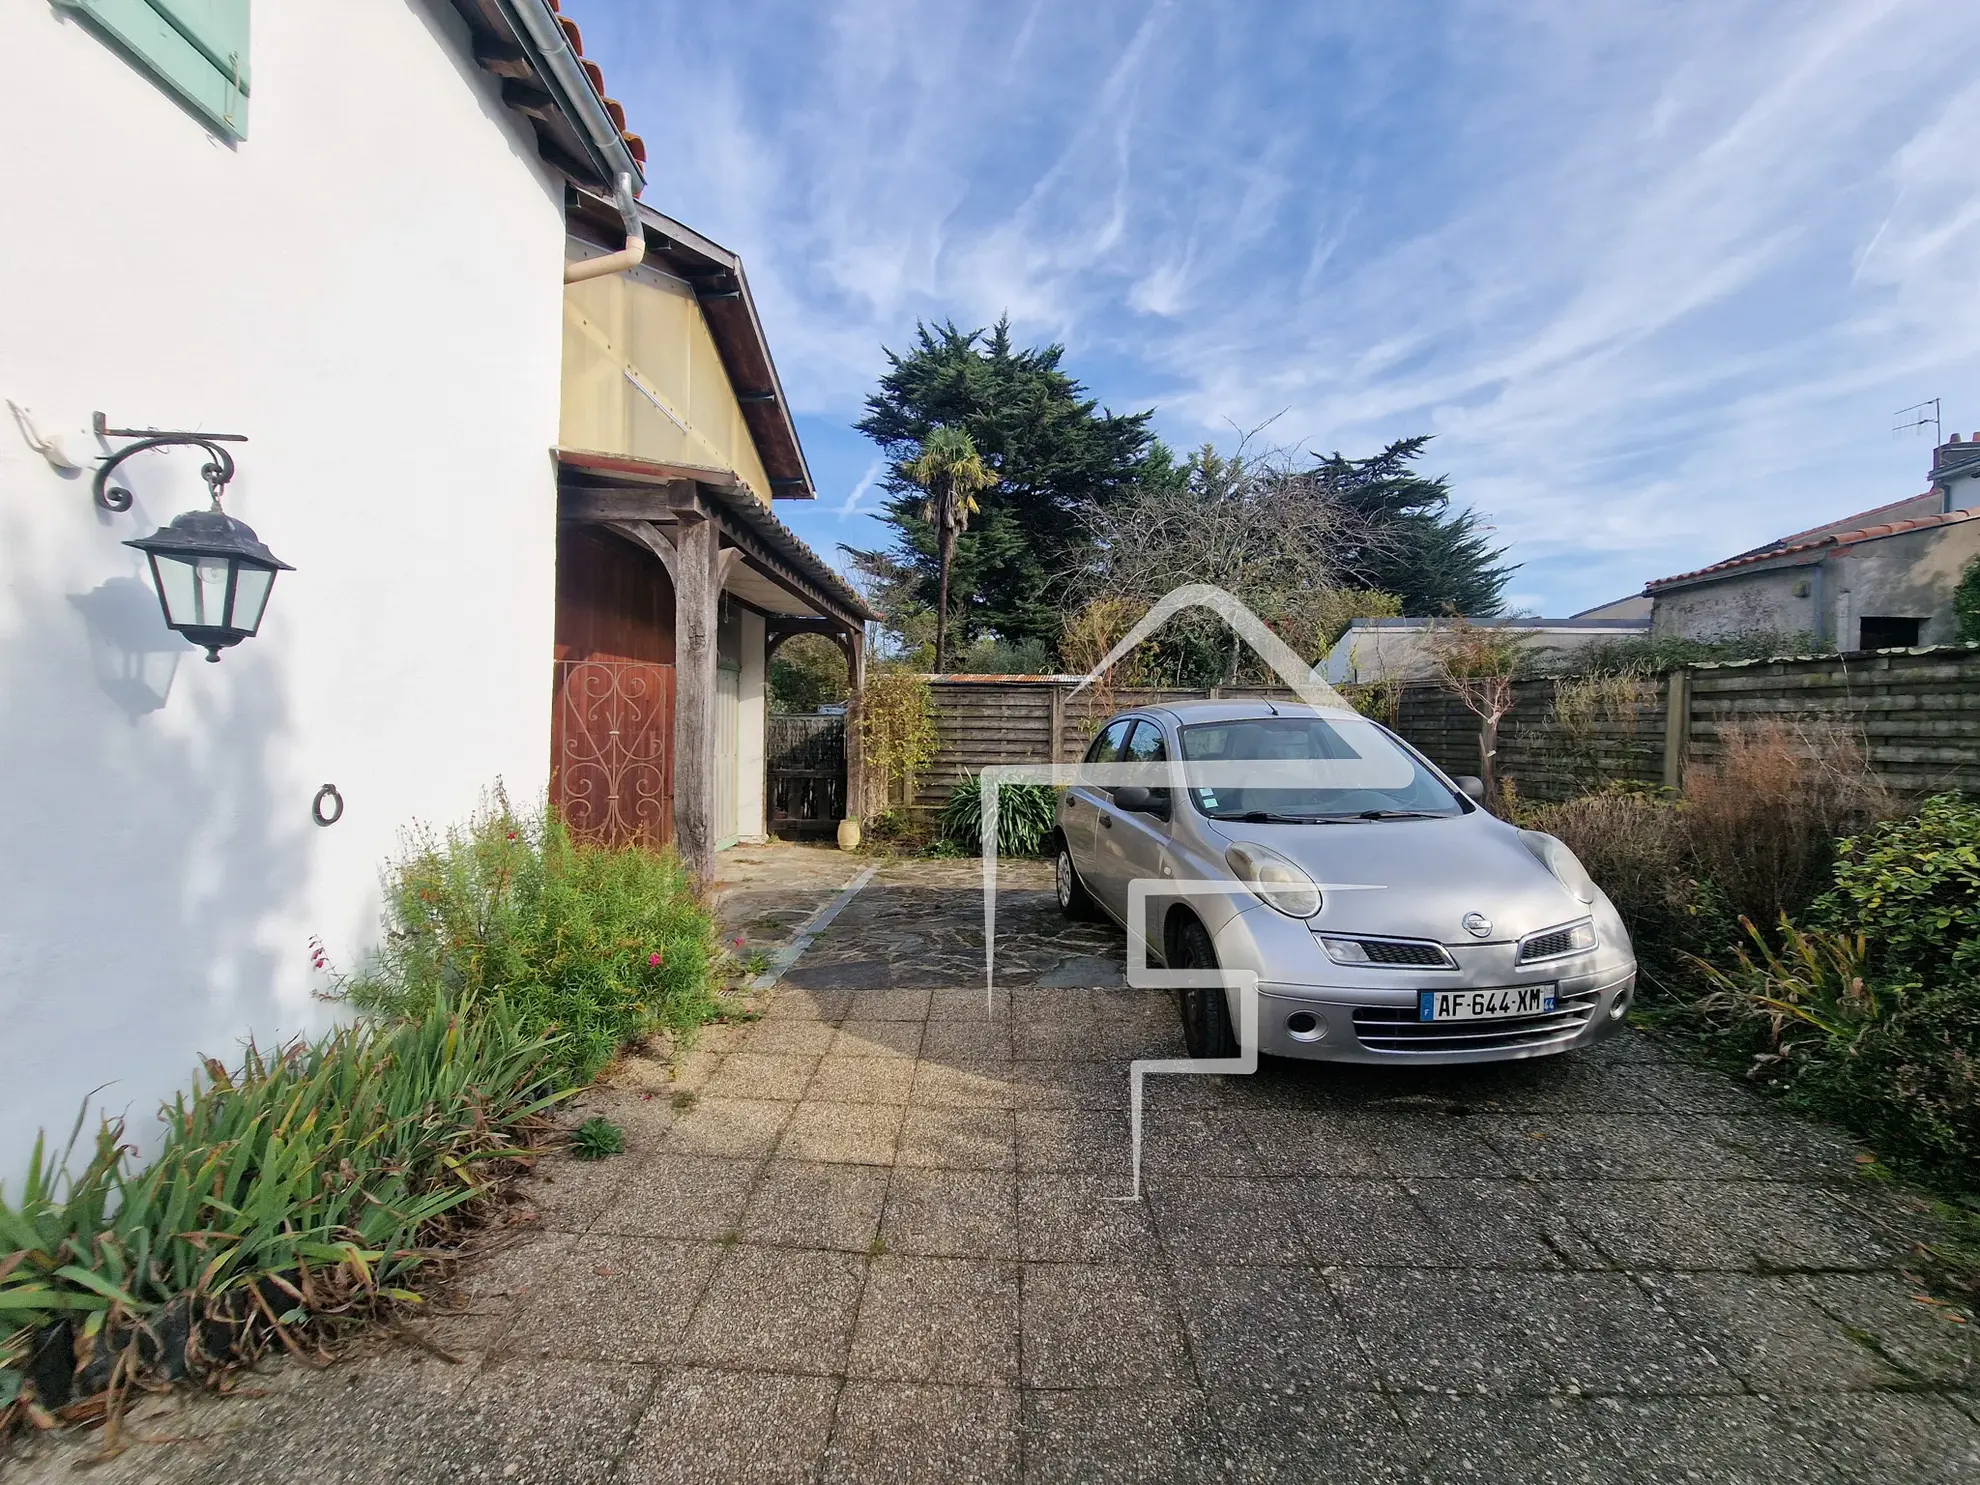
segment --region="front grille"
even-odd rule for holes
[[[1371,939],[1358,939],[1359,943],[1371,962],[1390,966],[1414,966],[1440,968],[1450,967],[1451,961],[1440,945],[1427,942],[1408,942]]]
[[[1557,995],[1555,1010],[1544,1014],[1490,1021],[1420,1022],[1415,1005],[1356,1009],[1352,1017],[1356,1035],[1365,1048],[1383,1053],[1414,1054],[1499,1050],[1548,1046],[1571,1039],[1587,1025],[1599,1001],[1598,991],[1593,989]]]
[[[1522,963],[1566,954],[1572,950],[1574,926],[1570,925],[1526,940],[1521,947],[1518,958]]]

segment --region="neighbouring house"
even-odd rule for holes
[[[1970,442],[1955,437],[1934,451],[1930,486],[1924,493],[1788,535],[1698,570],[1650,582],[1643,590],[1653,603],[1652,633],[1709,641],[1755,631],[1808,635],[1819,649],[1855,651],[1935,645],[1959,639],[1953,596],[1964,567],[1980,554],[1980,432]]]
[[[1435,672],[1430,640],[1440,620],[1429,618],[1356,618],[1332,648],[1324,663],[1325,679],[1334,684],[1413,681],[1430,678]],[[1537,665],[1558,665],[1577,650],[1644,635],[1650,627],[1648,617],[1575,617],[1563,619],[1496,617],[1471,620],[1480,627],[1508,627],[1521,632],[1521,648],[1531,652]]]
[[[1638,592],[1570,615],[1570,620],[1649,620],[1653,607],[1652,599]]]
[[[90,1092],[144,1143],[157,1100],[185,1083],[199,1056],[312,1028],[330,1012],[316,998],[376,940],[380,868],[409,822],[459,820],[497,778],[521,801],[551,792],[583,827],[612,838],[675,842],[702,873],[719,843],[762,833],[762,679],[769,649],[793,632],[827,633],[858,668],[865,607],[771,512],[770,499],[813,494],[739,260],[636,200],[646,153],[555,0],[340,0],[335,6],[220,0],[41,0],[0,7],[0,49],[11,61],[0,184],[13,226],[0,242],[0,398],[0,760],[8,850],[0,864],[0,1181],[18,1172],[38,1126],[63,1135]],[[176,633],[135,539],[196,528],[238,548],[197,568],[159,559]],[[223,508],[285,566],[276,576],[214,515],[204,468],[232,459]]]

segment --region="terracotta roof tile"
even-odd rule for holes
[[[585,56],[581,31],[576,21],[562,11],[560,0],[549,0],[550,9],[558,14],[559,25],[593,88],[601,99],[633,158],[644,168],[647,160],[646,147],[642,137],[627,130],[624,109],[618,101],[607,97],[602,69],[597,63]]]
[[[1827,548],[1844,547],[1911,531],[1957,524],[1980,517],[1980,510],[1959,510],[1930,516],[1888,522],[1854,530],[1834,533],[1812,540],[1766,549],[1647,583],[1644,592],[1651,593],[1666,587],[1734,569],[1766,563],[1797,554]]]

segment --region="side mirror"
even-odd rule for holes
[[[1166,790],[1158,792],[1140,785],[1126,785],[1113,790],[1113,801],[1117,808],[1130,812],[1146,814],[1166,819],[1170,811],[1169,801]]]
[[[1483,805],[1487,799],[1483,780],[1475,776],[1457,776],[1454,781],[1462,793],[1474,802]]]

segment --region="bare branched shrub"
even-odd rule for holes
[[[1743,918],[1769,927],[1806,906],[1826,886],[1836,839],[1897,812],[1898,801],[1870,769],[1863,739],[1855,727],[1826,720],[1770,718],[1730,725],[1719,731],[1720,757],[1688,769],[1684,789],[1686,833],[1699,870],[1717,884]]]
[[[1206,582],[1236,595],[1311,665],[1320,659],[1354,618],[1398,616],[1402,603],[1395,595],[1368,590],[1354,581],[1352,561],[1381,555],[1396,546],[1397,536],[1344,500],[1322,471],[1298,469],[1294,450],[1257,450],[1248,434],[1228,457],[1207,446],[1193,455],[1179,478],[1145,482],[1083,512],[1091,553],[1080,569],[1063,575],[1070,611],[1063,628],[1062,653],[1069,668],[1084,671],[1106,651],[1103,645],[1082,665],[1067,647],[1092,614],[1112,615],[1138,603],[1140,613],[1179,586]],[[1138,673],[1115,684],[1160,684],[1192,687],[1274,681],[1225,621],[1212,614],[1186,610],[1148,640]]]
[[[1498,624],[1478,624],[1460,615],[1438,622],[1428,637],[1426,648],[1436,681],[1479,719],[1480,774],[1488,799],[1498,798],[1497,761],[1499,728],[1517,700],[1513,684],[1528,662],[1525,645],[1532,632]]]

